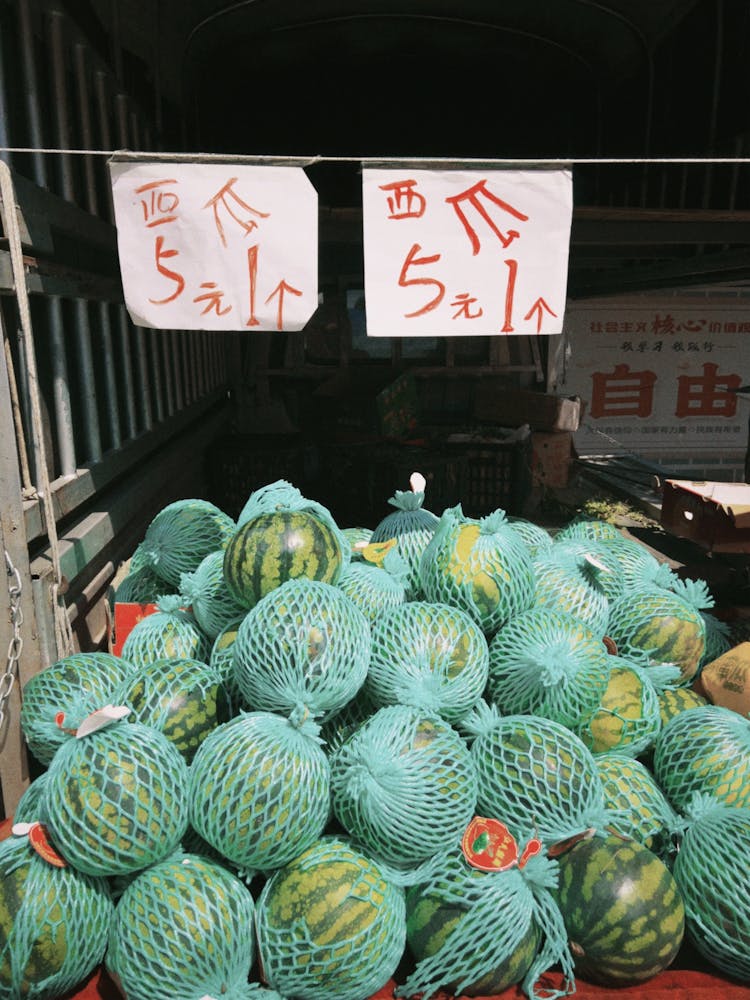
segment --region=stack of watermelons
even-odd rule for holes
[[[671,964],[687,944],[728,980],[750,980],[750,878],[745,861],[750,843],[750,720],[708,702],[693,688],[705,662],[734,644],[714,615],[707,586],[678,579],[641,544],[606,522],[577,518],[555,533],[499,510],[471,519],[458,506],[434,513],[425,508],[424,479],[415,475],[377,526],[339,525],[330,511],[283,480],[253,492],[236,522],[205,500],[176,501],[157,515],[135,553],[117,597],[158,606],[129,632],[120,657],[92,652],[67,657],[27,682],[21,725],[40,772],[18,805],[13,833],[0,847],[0,999],[65,996],[102,962],[126,998],[364,1000],[381,989],[396,997],[497,994],[517,985],[531,998],[572,994],[577,979],[612,986],[645,983]]]

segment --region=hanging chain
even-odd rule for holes
[[[6,706],[18,674],[18,667],[23,645],[23,639],[21,635],[21,627],[23,623],[23,611],[21,605],[21,595],[22,591],[21,578],[17,568],[13,564],[9,553],[5,549],[5,559],[8,578],[8,592],[10,600],[10,619],[13,633],[9,644],[5,668],[4,672],[0,676],[0,734],[5,726]]]

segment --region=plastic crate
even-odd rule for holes
[[[451,435],[446,441],[446,451],[454,466],[452,477],[459,485],[460,501],[464,514],[470,517],[481,517],[499,508],[514,516],[522,516],[532,490],[532,442],[530,433],[505,439],[477,437],[473,435]]]

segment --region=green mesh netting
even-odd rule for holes
[[[469,713],[483,693],[488,676],[488,654],[487,641],[481,629],[468,613],[446,604],[426,601],[412,601],[384,613],[372,627],[371,661],[364,688],[379,707],[401,703],[436,712],[452,724]]]
[[[341,529],[342,533],[350,545],[350,559],[360,560],[363,558],[361,554],[361,549],[371,541],[373,529],[361,526],[349,526]]]
[[[371,542],[382,542],[393,538],[397,539],[397,549],[408,565],[407,586],[407,599],[412,600],[423,597],[419,566],[422,555],[434,533],[439,521],[438,516],[423,507],[425,497],[423,480],[418,483],[415,479],[414,487],[408,491],[397,490],[387,502],[396,509],[387,515],[376,525],[371,537]]]
[[[165,858],[179,843],[188,823],[188,764],[165,735],[142,723],[120,720],[63,745],[52,762],[41,802],[44,818],[61,853],[70,864],[87,874],[114,876],[136,871]]]
[[[255,958],[254,921],[255,904],[251,893],[239,878],[222,866],[196,854],[179,853],[139,874],[126,889],[118,902],[109,937],[106,966],[119,983],[128,1000],[199,1000],[203,997],[231,1000],[249,999],[248,977]]]
[[[233,620],[245,612],[244,606],[234,599],[226,587],[223,573],[224,551],[218,550],[207,555],[194,572],[181,574],[179,586],[179,594],[184,604],[189,607],[203,633],[212,641]]]
[[[179,585],[181,574],[196,570],[205,556],[214,551],[225,548],[237,529],[235,522],[214,504],[202,499],[182,499],[169,504],[157,513],[150,523],[138,548],[137,566],[142,564],[151,566],[162,579],[176,589]]]
[[[54,1000],[65,995],[88,977],[102,960],[113,915],[113,906],[106,880],[85,874],[70,866],[58,867],[45,861],[32,847],[27,835],[12,835],[0,844],[0,999],[17,1000],[23,997]]]
[[[524,517],[508,515],[507,520],[521,537],[527,546],[532,558],[546,551],[550,550],[553,544],[553,537],[546,528]]]
[[[712,965],[745,984],[750,978],[750,869],[747,864],[750,853],[750,809],[729,807],[698,795],[691,805],[689,819],[672,871],[682,895],[685,907],[687,938]]]
[[[610,603],[626,591],[626,580],[621,571],[619,560],[603,542],[591,539],[555,536],[553,544],[545,553],[550,559],[560,558],[564,563],[571,558],[578,560],[584,557],[587,561],[587,572],[595,577],[598,589],[603,592]]]
[[[396,987],[395,996],[431,998],[443,987],[454,996],[496,994],[520,982],[528,998],[568,996],[575,988],[573,966],[562,916],[549,891],[557,884],[557,862],[540,853],[529,858],[522,868],[515,866],[502,871],[484,872],[470,866],[459,849],[449,853],[436,873],[428,881],[407,890],[407,943],[416,963],[404,984]],[[564,974],[563,990],[551,990],[538,982],[543,973],[555,965],[561,968]]]
[[[626,591],[650,584],[668,587],[675,577],[666,563],[661,562],[643,545],[635,539],[621,534],[617,537],[603,537],[599,540],[611,557],[616,558]]]
[[[372,624],[384,612],[407,601],[407,584],[408,566],[396,549],[385,554],[382,566],[364,561],[354,561],[348,566],[337,585],[363,613]]]
[[[467,612],[489,636],[514,615],[530,607],[534,602],[535,580],[532,559],[525,544],[507,520],[504,510],[497,510],[479,520],[465,517],[460,505],[444,510],[436,529],[420,560],[420,577],[424,594],[428,601],[448,604]]]
[[[608,634],[615,643],[620,656],[640,662],[646,657],[652,664],[673,664],[681,667],[681,683],[688,684],[696,674],[705,649],[705,625],[700,611],[682,596],[655,585],[644,585],[630,590],[610,605]]]
[[[21,796],[13,813],[14,821],[19,822],[37,822],[43,819],[41,811],[43,791],[48,778],[49,772],[45,770],[32,780]]]
[[[138,569],[129,571],[116,588],[113,597],[114,602],[127,603],[154,603],[163,595],[171,589],[171,585],[167,584],[150,566],[146,565]]]
[[[203,740],[219,724],[229,720],[230,712],[229,704],[219,672],[207,664],[193,659],[163,659],[144,664],[137,673],[129,677],[119,686],[114,695],[114,704],[128,706],[133,711],[128,720],[141,722],[162,732],[189,763]]]
[[[705,649],[699,665],[699,672],[707,664],[718,658],[733,647],[730,625],[717,617],[709,611],[700,611],[706,628],[705,643]]]
[[[606,634],[609,615],[609,601],[599,579],[601,572],[590,560],[589,555],[573,556],[564,559],[558,555],[554,557],[544,553],[533,560],[536,587],[534,607],[572,614],[600,636]]]
[[[610,658],[610,676],[599,705],[583,726],[576,730],[586,744],[596,754],[617,749],[634,757],[651,748],[661,729],[660,690],[665,683],[674,683],[680,676],[679,668],[668,666],[646,668],[613,654]]]
[[[596,710],[607,687],[611,664],[609,655],[601,640],[583,621],[563,612],[536,607],[514,616],[489,641],[489,668],[486,695],[505,714],[534,714],[552,719],[578,731]]]
[[[235,714],[243,708],[247,709],[251,707],[245,704],[234,678],[234,645],[239,627],[247,612],[244,612],[227,624],[217,636],[212,646],[209,658],[209,665],[220,673],[225,692],[229,700],[231,713]]]
[[[601,519],[585,517],[581,516],[573,519],[559,529],[555,535],[555,540],[581,539],[585,540],[616,539],[623,537],[619,528],[612,523]]]
[[[676,851],[684,829],[684,821],[673,808],[651,772],[642,761],[617,751],[609,751],[595,755],[596,766],[603,784],[605,806],[615,814],[611,826],[617,833],[636,840],[654,852],[663,860],[670,860]]]
[[[74,653],[61,659],[29,678],[23,687],[20,720],[23,735],[34,757],[43,765],[49,765],[57,749],[71,738],[71,734],[88,715],[112,701],[112,694],[117,686],[136,667],[125,656],[119,657],[103,652]],[[64,717],[59,725],[57,716],[61,711]]]
[[[200,836],[240,869],[264,871],[281,867],[307,847],[320,836],[329,817],[330,801],[330,766],[319,740],[319,727],[301,711],[288,718],[268,712],[251,712],[242,714],[220,726],[208,736],[194,757],[190,770],[190,823]]]
[[[234,645],[235,682],[245,701],[257,709],[287,714],[302,703],[315,715],[323,718],[346,704],[364,684],[370,659],[370,624],[362,611],[336,586],[306,578],[288,581],[266,595],[248,613],[241,624]]]
[[[392,977],[402,957],[406,939],[404,890],[390,882],[375,862],[340,837],[324,836],[270,877],[262,889],[256,905],[256,924],[259,960],[268,984],[284,996],[308,1000],[362,1000],[378,991]]]
[[[477,790],[473,761],[467,746],[457,732],[441,718],[408,706],[383,707],[364,722],[331,758],[331,784],[333,809],[336,817],[355,842],[374,858],[399,866],[413,866],[454,845],[474,814]]]
[[[685,811],[695,793],[704,793],[727,805],[735,807],[750,807],[750,720],[727,708],[708,704],[702,707],[679,713],[661,730],[654,747],[653,769],[655,777],[675,809]]]
[[[363,686],[349,702],[340,709],[333,713],[322,723],[320,735],[326,752],[330,757],[359,727],[363,722],[377,711],[379,706],[374,703]]]
[[[156,660],[169,659],[195,659],[206,662],[210,655],[211,641],[198,624],[193,614],[182,607],[182,599],[174,594],[158,599],[157,611],[138,620],[122,645],[122,656],[139,668]]]
[[[499,817],[516,837],[531,829],[548,846],[590,829],[601,830],[611,821],[605,810],[602,784],[593,755],[580,738],[560,723],[533,715],[516,715],[501,717],[495,706],[480,706],[472,719],[464,721],[464,726],[470,724],[475,736],[471,746],[479,784],[477,809],[480,815]]]
[[[708,700],[691,687],[667,687],[659,692],[660,713],[662,728],[676,715],[682,712],[708,704]]]

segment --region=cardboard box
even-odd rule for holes
[[[555,432],[547,433],[535,431],[531,434],[532,448],[532,475],[534,484],[555,487],[566,487],[569,482],[571,465],[575,458],[572,435],[568,432]]]
[[[507,389],[491,377],[479,379],[474,410],[475,420],[511,427],[517,427],[526,424],[533,430],[552,432],[557,431],[574,432],[579,428],[582,412],[582,402],[579,396],[565,397],[527,390]]]
[[[712,703],[732,710],[746,717],[750,711],[750,642],[743,642],[729,650],[703,667],[700,676],[701,693]]]
[[[733,553],[750,552],[750,485],[743,483],[711,482],[667,479],[663,485],[660,521],[664,528],[677,536],[691,540],[711,551]]]

